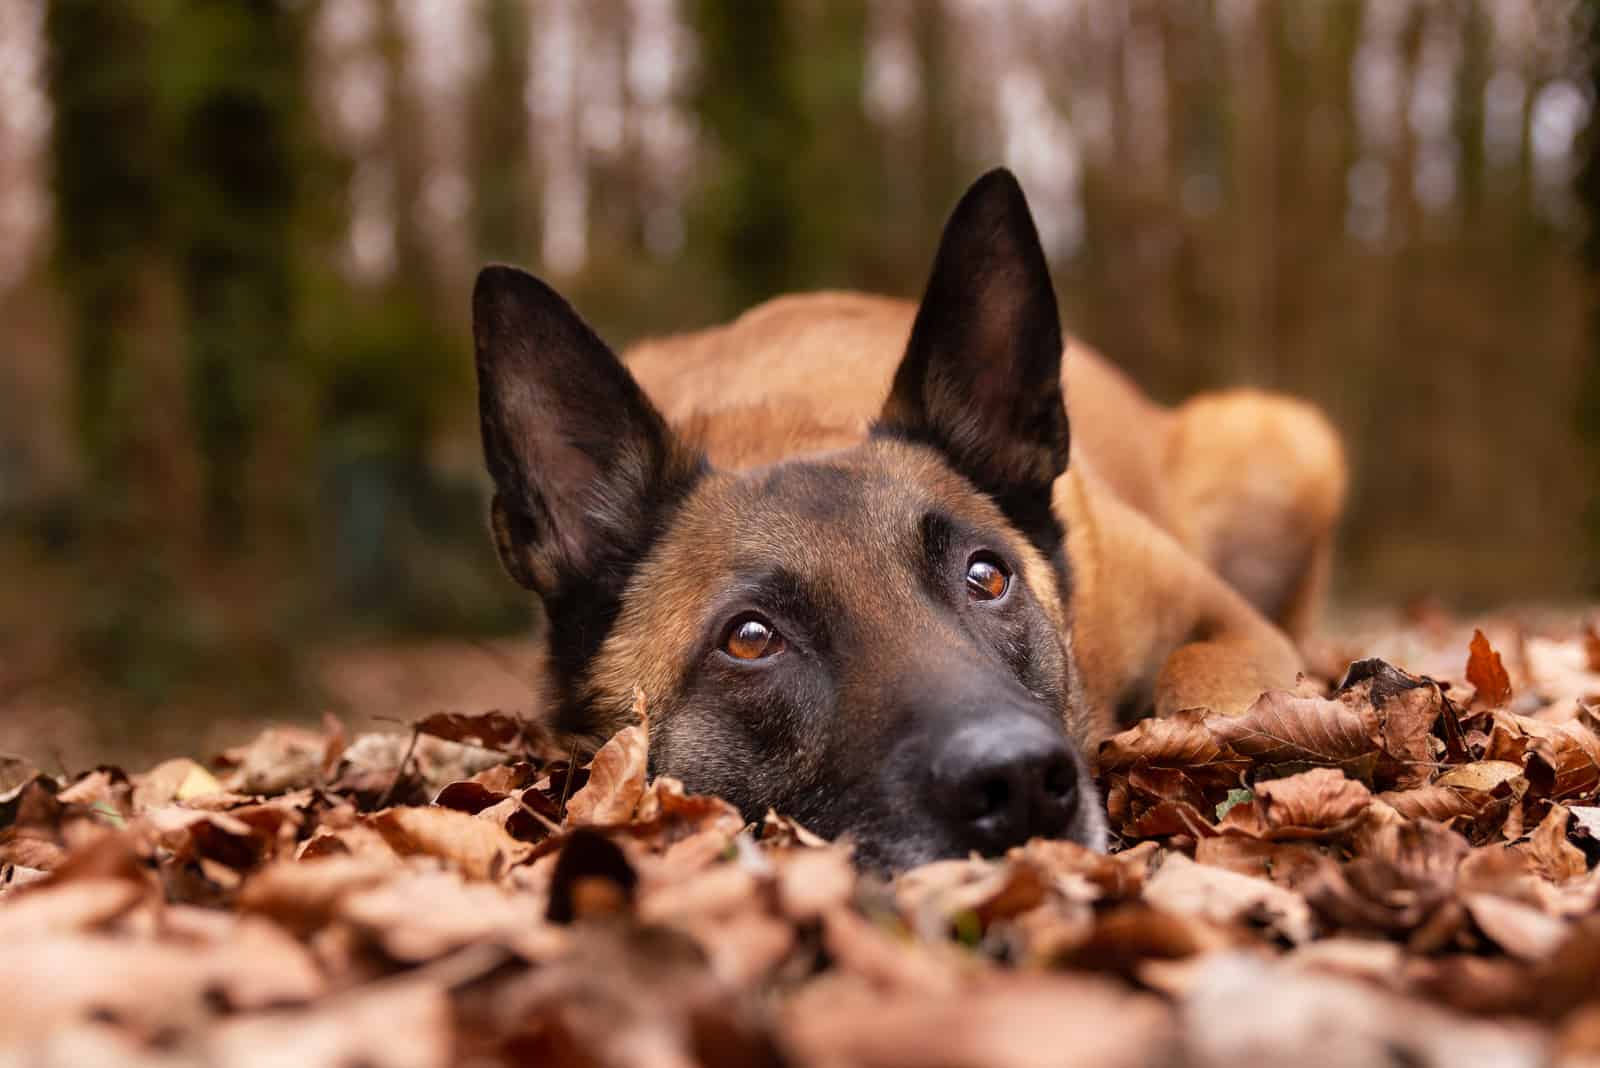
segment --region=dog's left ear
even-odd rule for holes
[[[1014,525],[1049,554],[1057,548],[1062,536],[1051,509],[1051,486],[1069,462],[1069,425],[1060,384],[1062,341],[1057,306],[1046,260],[1024,194],[1011,172],[999,168],[981,177],[961,199],[945,228],[930,279],[914,323],[907,348],[875,431],[939,448],[955,468],[996,501]]]

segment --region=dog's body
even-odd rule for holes
[[[1154,403],[1096,351],[1071,340],[1063,353],[1063,386],[1072,432],[1073,462],[1055,486],[1054,503],[1066,528],[1077,584],[1075,635],[1097,724],[1114,722],[1108,711],[1155,697],[1161,710],[1203,705],[1234,707],[1259,695],[1265,682],[1281,683],[1289,654],[1258,625],[1263,615],[1296,639],[1304,638],[1320,602],[1345,489],[1345,465],[1338,437],[1317,410],[1290,398],[1249,389],[1205,394],[1172,411]],[[910,334],[915,303],[853,293],[818,293],[775,298],[722,327],[639,343],[622,360],[669,422],[699,444],[714,465],[738,470],[859,444],[878,416]],[[1270,664],[1255,653],[1206,680],[1186,673],[1152,695],[1153,673],[1180,644],[1196,635],[1250,633],[1260,647],[1279,646]],[[1231,591],[1216,591],[1213,575],[1223,577],[1257,612],[1242,611]],[[1128,586],[1138,578],[1147,589],[1140,595]],[[1094,578],[1110,572],[1109,590]]]
[[[1338,440],[1313,410],[1257,392],[1223,393],[1164,410],[1081,345],[1063,349],[1049,278],[1021,192],[1000,172],[979,181],[952,216],[922,306],[840,293],[780,298],[725,327],[636,346],[623,367],[551,291],[517,271],[486,270],[474,302],[486,452],[497,486],[494,530],[508,569],[546,605],[556,724],[596,743],[627,720],[638,687],[651,710],[651,767],[732,799],[753,817],[774,805],[830,834],[854,834],[867,861],[892,867],[971,849],[997,850],[1037,833],[1099,843],[1104,822],[1087,775],[1084,748],[1126,715],[1201,705],[1237,711],[1267,687],[1292,685],[1300,661],[1280,625],[1300,635],[1315,612],[1345,481]]]

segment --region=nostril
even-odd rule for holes
[[[992,775],[982,780],[978,785],[979,816],[987,816],[1004,812],[1011,806],[1012,788],[1008,778],[1000,775]]]
[[[1045,770],[1042,783],[1046,796],[1053,801],[1064,803],[1071,801],[1077,789],[1077,777],[1076,770],[1069,759],[1063,758],[1051,761]]]

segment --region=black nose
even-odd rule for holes
[[[973,847],[992,854],[1035,837],[1064,837],[1069,831],[1078,805],[1080,768],[1059,731],[1032,716],[1018,715],[999,720],[993,719],[959,728],[944,744],[931,764],[934,801]]]

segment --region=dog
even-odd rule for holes
[[[980,177],[951,213],[920,305],[839,292],[777,298],[724,327],[641,344],[620,360],[552,288],[514,267],[485,267],[473,295],[474,338],[493,537],[505,569],[542,604],[545,695],[557,734],[588,752],[633,718],[637,689],[648,707],[649,769],[733,802],[752,821],[774,808],[826,837],[849,837],[863,866],[893,871],[942,857],[998,853],[1036,836],[1106,846],[1105,818],[1086,754],[1099,739],[1136,716],[1199,706],[1236,713],[1266,689],[1294,685],[1301,663],[1295,642],[1314,621],[1345,489],[1345,464],[1336,432],[1307,404],[1251,390],[1202,396],[1172,411],[1155,405],[1103,359],[1063,338],[1050,274],[1022,188],[1007,170]]]

